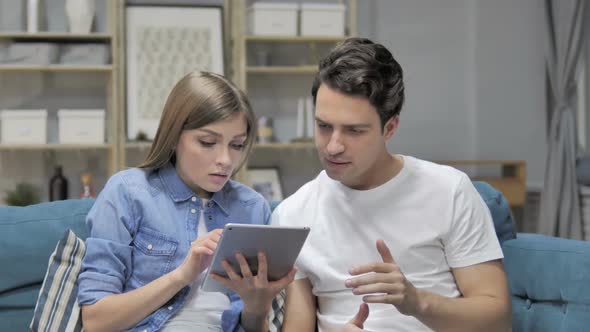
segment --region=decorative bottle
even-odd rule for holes
[[[49,200],[52,201],[60,200],[64,200],[68,199],[68,182],[67,178],[63,174],[63,170],[61,166],[56,166],[54,174],[51,178],[49,184]]]

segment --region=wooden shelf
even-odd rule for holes
[[[134,149],[138,149],[142,150],[143,149],[147,149],[151,148],[152,142],[128,142],[124,144],[126,148]]]
[[[5,151],[9,151],[13,150],[17,151],[22,150],[85,150],[110,149],[114,146],[111,144],[68,144],[50,143],[48,144],[0,144],[0,150]]]
[[[281,43],[311,43],[315,42],[320,43],[336,43],[345,40],[348,36],[331,37],[333,36],[246,36],[245,39],[248,42],[258,42]]]
[[[526,183],[518,178],[514,177],[498,178],[481,178],[477,177],[472,180],[477,181],[482,181],[486,182],[497,190],[503,193],[508,203],[512,206],[524,206],[526,201]]]
[[[475,177],[471,180],[478,181],[482,181],[486,182],[503,194],[511,207],[524,207],[526,199],[526,162],[522,160],[457,160],[455,161],[437,161],[437,163],[454,167],[469,166],[499,166],[501,169],[501,175],[497,177]]]
[[[111,39],[112,35],[108,33],[98,33],[82,34],[78,34],[63,32],[40,32],[36,33],[16,32],[4,32],[0,34],[0,39],[23,40],[37,40],[54,41],[67,40],[94,41],[107,41]]]
[[[254,66],[246,68],[247,73],[254,74],[315,74],[318,70],[318,66],[308,66]]]
[[[522,166],[526,165],[526,162],[521,160],[451,160],[449,161],[436,161],[437,163],[446,165],[457,166],[470,165],[474,166],[481,165],[481,166],[486,165],[511,165],[518,166],[522,165]]]
[[[54,65],[0,65],[0,72],[84,72],[82,73],[91,72],[103,72],[107,73],[113,70],[113,65],[62,65],[56,64]]]

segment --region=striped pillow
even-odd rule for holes
[[[282,290],[275,298],[272,303],[272,309],[271,309],[268,317],[269,323],[269,328],[270,332],[280,332],[282,328],[282,324],[284,319],[284,307],[286,296],[285,290]]]
[[[39,295],[34,312],[33,319],[30,325],[30,331],[82,331],[82,324],[80,314],[80,310],[77,301],[77,295],[78,287],[77,278],[81,268],[82,260],[86,250],[84,241],[78,238],[71,230],[67,230],[49,259],[48,267]]]

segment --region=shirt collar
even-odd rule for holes
[[[185,184],[179,176],[173,164],[169,163],[159,170],[159,176],[164,186],[168,192],[172,200],[176,203],[186,201],[195,196],[200,202],[200,198]],[[229,180],[220,191],[213,193],[211,200],[217,204],[225,214],[228,214],[229,206],[229,193],[232,188]]]

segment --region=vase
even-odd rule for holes
[[[34,33],[39,32],[40,18],[40,5],[39,0],[27,0],[27,33]]]
[[[94,18],[95,12],[95,0],[66,0],[65,9],[68,20],[69,26],[69,31],[72,33],[85,34],[90,33],[92,24]]]

